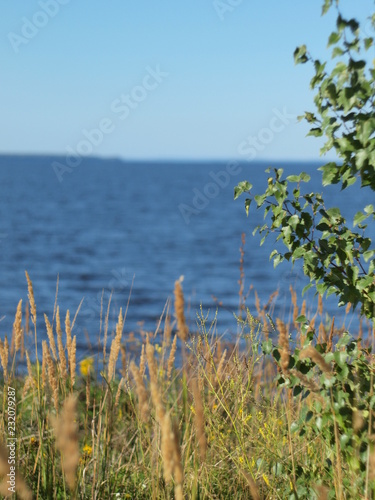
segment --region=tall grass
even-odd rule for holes
[[[108,305],[103,342],[98,347],[100,359],[86,358],[77,365],[74,326],[67,311],[63,333],[57,303],[52,318],[45,317],[48,341],[42,341],[41,367],[38,356],[37,308],[31,278],[26,273],[29,302],[23,319],[21,301],[16,309],[11,346],[5,336],[0,342],[0,355],[2,375],[2,397],[0,465],[1,494],[6,494],[8,419],[8,386],[16,390],[16,432],[17,496],[22,499],[184,499],[275,499],[374,498],[375,479],[373,359],[370,348],[373,332],[360,340],[351,338],[328,317],[325,322],[322,299],[315,312],[306,311],[306,303],[300,305],[292,288],[290,318],[271,318],[273,298],[263,306],[257,297],[254,315],[246,308],[243,282],[240,286],[239,334],[236,343],[228,343],[217,334],[215,321],[209,324],[202,310],[197,315],[198,331],[189,331],[185,319],[182,280],[176,281],[174,319],[166,306],[156,332],[146,332],[139,361],[129,358],[125,319],[121,310],[109,350]],[[26,357],[27,373],[17,374],[23,345]],[[29,330],[29,306],[34,330],[33,348]],[[32,350],[36,361],[31,364]]]

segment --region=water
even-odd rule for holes
[[[44,337],[43,312],[52,318],[57,274],[60,278],[58,300],[63,317],[69,307],[72,317],[83,297],[83,304],[75,326],[79,359],[87,352],[86,330],[91,342],[96,344],[100,322],[100,302],[103,293],[105,306],[112,290],[111,327],[121,307],[125,308],[132,288],[124,332],[139,331],[141,321],[145,330],[154,330],[168,297],[173,298],[174,281],[184,274],[183,288],[189,308],[188,317],[191,328],[195,327],[196,312],[200,303],[212,319],[217,307],[213,296],[223,303],[218,312],[218,332],[229,337],[237,332],[237,325],[232,313],[238,310],[239,249],[242,232],[246,232],[245,263],[245,292],[251,284],[264,302],[272,292],[279,289],[275,315],[289,311],[291,283],[300,291],[307,282],[298,267],[293,271],[288,265],[281,265],[275,271],[268,257],[273,245],[272,237],[260,248],[258,236],[251,237],[252,229],[262,221],[262,211],[253,212],[247,219],[244,208],[244,197],[233,202],[233,188],[239,181],[247,179],[254,184],[254,192],[260,192],[266,184],[265,163],[252,163],[232,165],[223,162],[201,163],[141,163],[112,160],[87,159],[71,171],[64,173],[60,183],[51,164],[54,158],[2,156],[0,160],[0,319],[0,336],[11,333],[16,307],[20,298],[27,300],[27,289],[24,271],[28,271],[33,282],[38,314],[38,336]],[[372,193],[355,189],[342,192],[332,187],[327,205],[341,206],[345,214],[353,214],[372,201]],[[290,173],[304,170],[313,175],[310,190],[321,190],[317,163],[273,165],[283,167]],[[334,298],[327,302],[327,311],[337,316]],[[247,301],[250,309],[254,308],[254,292]]]

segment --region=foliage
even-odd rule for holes
[[[327,493],[338,498],[358,498],[359,492],[365,492],[365,498],[369,498],[369,488],[374,486],[373,460],[374,412],[375,401],[374,388],[374,364],[371,349],[361,347],[361,340],[354,339],[347,331],[338,341],[333,352],[325,342],[319,342],[313,347],[314,333],[305,317],[301,316],[298,320],[303,324],[301,331],[302,335],[306,339],[303,346],[295,348],[289,359],[288,367],[282,370],[280,360],[280,347],[263,344],[264,352],[270,352],[279,366],[278,384],[287,389],[295,402],[303,402],[290,427],[290,432],[309,442],[319,439],[325,446],[325,462],[319,467],[310,463],[296,466],[296,489],[299,496],[303,495],[310,480],[319,483],[323,480],[330,487]]]
[[[259,226],[254,230],[264,234],[262,241],[271,233],[276,233],[278,239],[287,247],[285,251],[274,250],[271,254],[275,266],[285,260],[293,262],[302,258],[304,273],[311,279],[307,289],[315,284],[317,292],[338,295],[340,305],[351,303],[355,306],[360,303],[362,313],[373,319],[375,314],[375,251],[367,226],[373,227],[375,219],[374,205],[367,205],[359,212],[353,215],[353,223],[349,225],[337,207],[326,207],[323,196],[318,193],[302,191],[300,183],[308,183],[310,178],[305,172],[282,179],[283,169],[274,169],[264,193],[252,196],[250,183],[243,181],[235,188],[235,199],[245,192],[251,193],[244,203],[248,214],[253,199],[259,208],[263,206],[266,221],[263,226]],[[318,91],[314,99],[317,112],[306,112],[302,117],[311,125],[309,135],[327,138],[320,154],[333,150],[338,158],[338,162],[330,162],[321,167],[323,187],[333,184],[340,184],[342,189],[348,189],[359,179],[362,189],[375,190],[375,114],[374,109],[375,87],[375,60],[369,65],[367,50],[374,45],[374,38],[362,33],[359,23],[354,19],[345,19],[340,13],[337,1],[337,15],[336,30],[329,36],[328,47],[333,47],[331,58],[339,62],[329,71],[328,64],[312,57],[304,44],[296,49],[294,56],[296,64],[312,63],[315,73],[311,81],[311,88]],[[333,0],[324,0],[323,15],[332,7]],[[371,19],[371,26],[375,29],[375,13]]]

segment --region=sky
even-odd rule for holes
[[[321,18],[321,1],[283,0],[158,0],[17,0],[17,2],[2,2],[0,24],[0,56],[1,64],[0,91],[0,153],[31,154],[59,154],[74,157],[88,155],[129,159],[202,159],[317,160],[322,143],[318,138],[306,137],[307,125],[297,122],[296,116],[314,110],[313,93],[308,86],[314,70],[307,65],[294,66],[293,53],[297,46],[305,43],[313,55],[323,60],[330,58],[326,39],[335,26],[335,10]],[[343,14],[365,21],[373,9],[373,0],[342,0]],[[249,147],[249,138],[257,140]]]

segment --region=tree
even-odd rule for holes
[[[310,178],[305,172],[282,179],[283,169],[274,169],[268,180],[268,185],[264,193],[253,196],[251,192],[252,185],[247,181],[240,182],[235,188],[234,195],[235,200],[244,192],[250,193],[244,204],[248,215],[252,200],[256,202],[257,208],[264,208],[265,224],[256,228],[255,232],[264,233],[261,243],[273,232],[284,245],[284,251],[273,250],[270,256],[276,265],[285,260],[292,262],[302,259],[304,272],[310,279],[310,283],[304,288],[303,293],[312,286],[321,294],[337,294],[340,305],[350,304],[361,307],[361,313],[374,320],[375,315],[375,250],[368,232],[375,224],[375,211],[373,205],[367,205],[359,212],[353,215],[353,222],[349,225],[337,207],[326,208],[322,194],[315,193],[301,194],[301,182],[308,183]],[[375,190],[375,61],[368,63],[369,49],[374,47],[374,38],[363,32],[356,19],[345,19],[341,14],[338,0],[334,6],[337,10],[336,30],[329,36],[328,47],[332,47],[331,62],[332,69],[327,69],[328,64],[312,57],[304,44],[294,51],[295,64],[311,63],[315,71],[310,87],[317,92],[314,98],[316,112],[306,112],[298,119],[305,119],[310,125],[309,135],[318,137],[325,136],[326,140],[321,150],[322,155],[334,149],[338,160],[321,166],[323,187],[333,184],[340,184],[342,190],[349,189],[356,181],[360,181],[362,189]],[[333,0],[324,0],[322,15],[333,7]],[[375,12],[368,25],[375,29]]]

